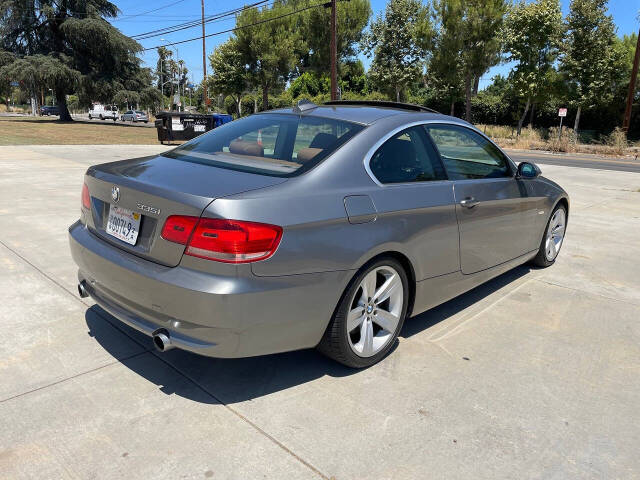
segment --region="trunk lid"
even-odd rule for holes
[[[169,215],[181,215],[200,216],[206,206],[218,198],[283,183],[287,178],[267,176],[219,168],[213,166],[177,160],[162,156],[152,156],[115,162],[90,167],[85,177],[91,199],[92,212],[86,223],[93,233],[116,247],[152,261],[168,266],[177,266],[186,246],[164,240],[161,236],[162,226]],[[106,233],[111,204],[142,215],[136,244],[131,245]],[[118,192],[116,201],[111,193],[116,188]]]

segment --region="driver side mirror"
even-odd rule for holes
[[[541,174],[541,170],[536,164],[528,162],[522,162],[518,165],[516,178],[532,179],[537,177]]]

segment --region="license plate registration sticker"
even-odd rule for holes
[[[110,205],[110,209],[106,229],[107,233],[131,245],[135,245],[138,235],[141,218],[141,214],[132,211],[118,206]]]

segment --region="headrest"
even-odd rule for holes
[[[320,148],[312,148],[303,148],[297,152],[297,162],[303,164],[313,159],[318,154],[324,150]]]
[[[262,157],[264,156],[264,147],[256,142],[252,142],[240,140],[234,140],[229,144],[229,149],[230,153],[242,155]]]
[[[326,149],[332,147],[337,141],[337,136],[332,134],[326,133],[317,133],[309,145],[309,148],[313,148]]]

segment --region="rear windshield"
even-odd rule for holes
[[[298,175],[316,165],[363,128],[361,125],[343,121],[316,117],[302,117],[291,114],[262,114],[248,117],[228,123],[196,138],[173,150],[162,154],[167,157],[224,168],[274,176],[287,177]]]

